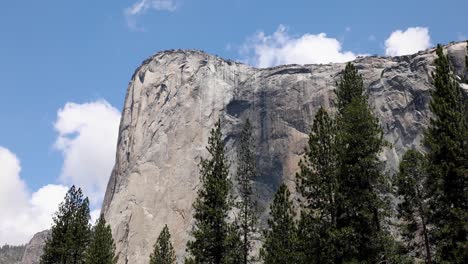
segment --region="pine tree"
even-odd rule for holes
[[[384,146],[383,133],[367,102],[367,97],[364,93],[362,77],[351,63],[349,62],[336,92],[338,101],[338,124],[339,129],[337,134],[338,158],[338,188],[336,200],[337,208],[337,227],[342,235],[350,238],[344,249],[340,249],[343,255],[340,261],[357,261],[369,263],[376,263],[390,257],[385,255],[386,244],[391,242],[389,234],[382,225],[387,207],[382,197],[381,188],[384,184],[384,178],[381,170],[382,166],[378,159],[378,155]]]
[[[311,133],[309,134],[308,149],[306,149],[306,153],[299,163],[300,171],[296,176],[300,193],[305,198],[306,202],[305,207],[315,214],[319,219],[323,219],[332,224],[336,224],[336,197],[338,185],[337,172],[336,132],[336,126],[334,121],[323,108],[320,108],[315,117]]]
[[[160,233],[158,238],[154,246],[154,250],[150,257],[150,264],[174,264],[176,260],[175,253],[174,249],[171,242],[171,235],[166,224]]]
[[[274,200],[270,208],[270,217],[268,221],[268,228],[265,232],[264,244],[261,250],[260,255],[264,262],[265,263],[275,263],[282,264],[297,263],[297,227],[294,219],[295,211],[291,200],[290,199],[290,193],[286,185],[282,184],[275,195]]]
[[[468,263],[468,244],[467,240],[468,234],[468,130],[466,102],[466,97],[458,84],[454,79],[451,72],[448,57],[444,55],[442,47],[438,45],[436,53],[438,57],[435,61],[436,68],[432,76],[435,89],[431,92],[432,98],[430,107],[434,117],[430,119],[430,124],[426,133],[424,143],[428,149],[429,169],[430,174],[427,183],[430,197],[429,208],[432,213],[429,221],[434,227],[434,236],[436,247],[436,259],[441,262],[458,263]]]
[[[229,222],[227,222],[228,214],[231,208],[231,203],[229,198],[232,185],[228,176],[229,172],[229,165],[225,155],[224,144],[222,138],[221,125],[219,120],[212,131],[208,142],[209,146],[207,147],[210,157],[207,159],[202,159],[200,163],[200,174],[201,186],[198,192],[198,196],[193,205],[195,211],[193,216],[195,221],[192,233],[194,240],[187,242],[188,250],[192,257],[186,261],[193,261],[196,263],[210,263],[217,264],[224,263],[225,257],[229,254],[228,241]]]
[[[89,203],[88,198],[84,198],[81,189],[77,189],[73,185],[67,193],[64,201],[60,204],[59,209],[53,219],[53,223],[50,236],[46,241],[43,254],[40,261],[41,264],[69,264],[67,263],[80,264],[85,262],[85,251],[90,239],[89,210]]]
[[[117,262],[117,258],[115,255],[115,244],[112,235],[111,229],[109,225],[107,225],[105,219],[103,215],[101,215],[98,220],[96,226],[94,226],[92,231],[91,240],[88,247],[86,251],[86,257],[85,264],[114,264]]]
[[[255,147],[252,135],[252,127],[250,121],[247,119],[241,133],[238,146],[238,152],[237,173],[236,178],[239,185],[239,191],[240,201],[236,204],[239,211],[238,225],[240,229],[241,245],[242,248],[241,253],[242,262],[240,263],[246,264],[250,261],[249,256],[252,246],[251,240],[252,241],[255,231],[255,225],[257,220],[255,212],[252,189],[252,182],[256,176],[256,170],[254,148]]]
[[[223,264],[243,264],[244,262],[243,254],[244,250],[242,236],[242,230],[239,225],[239,221],[235,220],[234,222],[227,225],[227,234],[225,242],[225,246],[228,250],[224,257]]]
[[[336,227],[337,213],[337,209],[336,198],[338,189],[337,168],[336,135],[336,125],[334,121],[323,108],[320,108],[315,116],[308,142],[308,147],[304,156],[299,163],[300,171],[296,176],[298,189],[304,199],[302,206],[299,237],[301,246],[302,258],[301,262],[306,263],[335,263],[337,252],[337,242],[333,239],[338,236]]]
[[[395,182],[397,189],[397,195],[401,197],[402,202],[398,204],[398,216],[402,221],[403,230],[402,234],[407,244],[411,250],[416,252],[418,257],[422,256],[428,264],[432,263],[431,245],[429,238],[428,218],[429,212],[427,206],[427,191],[425,185],[427,178],[427,161],[424,155],[415,150],[408,150],[404,155],[399,167],[399,172],[396,177]]]
[[[364,86],[362,76],[358,72],[357,68],[351,63],[348,63],[345,68],[343,75],[340,77],[340,81],[337,84],[338,89],[335,90],[338,99],[337,103],[339,112],[342,112],[347,105],[351,103],[352,99],[356,98],[360,100],[366,100],[366,96],[364,94]]]

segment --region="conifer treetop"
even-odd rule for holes
[[[175,253],[171,240],[171,236],[168,228],[166,224],[160,233],[158,238],[154,246],[153,252],[150,257],[150,264],[174,264],[176,260]]]

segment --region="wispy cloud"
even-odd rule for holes
[[[284,64],[290,64],[294,63],[301,64],[319,63],[342,62],[353,61],[359,55],[349,51],[343,51],[341,42],[334,38],[328,37],[326,33],[312,34],[307,33],[301,36],[293,36],[288,33],[288,29],[283,25],[280,25],[276,31],[272,35],[268,35],[263,32],[259,32],[254,36],[248,39],[240,49],[240,54],[244,57],[244,61],[259,67],[266,67]]]
[[[150,10],[161,11],[169,11],[171,12],[176,10],[178,6],[176,0],[139,0],[131,6],[125,9],[124,13],[127,21],[127,25],[128,25],[130,29],[138,31],[144,31],[144,28],[137,25],[137,17],[142,15],[146,13],[146,12]]]

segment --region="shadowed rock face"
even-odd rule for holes
[[[207,156],[206,147],[210,129],[219,118],[222,122],[228,157],[235,161],[234,143],[246,118],[250,118],[254,126],[260,176],[255,181],[256,195],[261,207],[266,208],[279,184],[284,181],[293,189],[297,165],[306,145],[308,132],[315,113],[321,105],[334,111],[334,89],[346,64],[308,65],[289,65],[263,69],[257,69],[197,51],[172,50],[158,53],[144,62],[136,71],[129,84],[121,120],[115,166],[109,182],[102,210],[113,231],[120,263],[147,263],[154,243],[164,225],[168,223],[179,261],[183,258],[192,223],[192,205],[199,182],[198,165],[199,158]],[[436,52],[432,49],[414,55],[397,57],[372,57],[358,58],[354,62],[364,78],[369,96],[369,101],[385,132],[385,138],[393,145],[384,150],[381,156],[390,175],[394,172],[403,153],[410,148],[421,148],[420,143],[430,115],[428,107],[429,100],[430,77]],[[455,43],[445,47],[459,77],[466,75],[465,62],[466,43]],[[262,209],[263,218],[267,212]]]

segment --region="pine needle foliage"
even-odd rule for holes
[[[338,173],[337,179],[338,185],[336,199],[337,209],[336,213],[337,217],[336,221],[339,237],[344,237],[347,241],[340,250],[341,256],[338,262],[378,263],[393,258],[387,249],[395,246],[393,240],[383,224],[389,212],[388,204],[384,198],[389,190],[385,190],[386,183],[382,170],[382,164],[377,157],[385,145],[383,138],[383,132],[376,118],[368,105],[362,78],[357,69],[352,63],[348,63],[337,89],[338,111],[337,123],[339,128],[337,133]]]
[[[255,210],[255,206],[253,198],[252,184],[257,175],[256,168],[255,145],[252,133],[252,126],[249,120],[247,118],[240,135],[238,144],[237,165],[237,171],[236,178],[239,185],[239,193],[240,199],[236,206],[239,211],[238,224],[241,242],[241,263],[246,264],[251,261],[250,255],[252,248],[252,241],[256,230],[255,226],[257,222],[257,218]]]
[[[275,195],[273,202],[270,207],[270,217],[268,221],[268,228],[264,233],[264,244],[259,256],[263,259],[264,263],[298,263],[297,248],[297,227],[294,219],[295,215],[295,210],[292,202],[290,198],[290,192],[286,186],[283,183],[279,188]]]
[[[439,44],[436,51],[438,57],[435,61],[436,68],[432,75],[433,83],[435,88],[431,93],[432,98],[430,108],[433,114],[425,138],[424,143],[428,150],[429,168],[429,174],[427,183],[429,196],[429,207],[431,214],[429,221],[434,227],[433,238],[436,245],[436,261],[443,263],[468,263],[468,180],[468,144],[467,99],[460,86],[454,78],[450,68],[450,62]]]
[[[85,264],[116,264],[118,259],[115,255],[115,244],[112,236],[111,227],[107,224],[103,215],[101,215],[98,220],[96,224],[93,228],[90,242],[88,247],[86,251],[86,259]]]
[[[325,109],[321,107],[315,116],[304,157],[299,161],[300,172],[296,174],[297,187],[303,199],[301,206],[301,217],[299,223],[299,231],[298,236],[300,245],[301,259],[301,263],[334,263],[338,258],[339,253],[337,244],[340,244],[337,240],[339,236],[337,226],[337,197],[338,193],[337,154],[336,136],[337,128],[334,119],[329,116]]]
[[[54,217],[50,235],[46,241],[44,248],[44,252],[40,260],[40,264],[69,264],[67,263],[80,264],[85,263],[85,252],[90,240],[90,227],[89,202],[88,198],[84,198],[81,189],[72,186],[67,193],[64,200],[60,205],[58,211]]]
[[[398,218],[401,219],[402,235],[410,251],[415,252],[417,258],[423,258],[427,264],[432,263],[432,246],[430,242],[430,229],[428,226],[429,211],[427,203],[427,192],[426,183],[428,175],[427,170],[427,160],[423,154],[415,150],[408,150],[404,155],[399,166],[399,172],[395,179],[395,184],[397,188],[397,194],[402,201],[398,204]]]
[[[171,240],[171,236],[168,228],[166,224],[160,233],[158,238],[154,246],[153,252],[150,257],[150,264],[174,264],[176,260],[175,253]]]
[[[232,185],[229,177],[229,163],[225,155],[225,146],[222,137],[220,120],[212,130],[209,139],[207,148],[209,155],[207,159],[202,158],[200,162],[200,176],[201,186],[198,191],[198,195],[193,205],[195,211],[193,216],[195,221],[193,229],[191,233],[193,240],[189,241],[187,245],[190,256],[186,262],[217,264],[225,263],[226,259],[229,254],[228,242],[230,237],[229,232],[228,214],[232,207],[230,200],[230,196]]]

